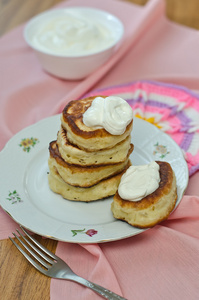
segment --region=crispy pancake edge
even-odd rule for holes
[[[167,182],[167,175],[162,175],[162,185],[160,189],[158,188],[155,192],[150,195],[139,201],[137,203],[129,201],[124,200],[120,198],[117,192],[111,205],[111,209],[114,216],[116,218],[124,221],[135,227],[143,229],[152,227],[167,219],[174,208],[177,200],[177,190],[175,173],[173,171],[170,165],[166,162],[161,162],[155,161],[160,165],[163,172],[169,169],[168,176],[171,176],[172,180],[168,180],[168,185]],[[149,199],[148,205],[146,205],[146,200]],[[161,209],[164,207],[164,210]]]
[[[120,206],[126,208],[133,208],[139,210],[145,209],[159,201],[160,197],[168,193],[171,188],[174,174],[172,169],[169,163],[160,161],[156,161],[160,167],[160,181],[158,189],[157,189],[151,194],[145,197],[139,201],[133,202],[135,201],[130,201],[123,199],[119,196],[118,191],[116,192],[114,201],[117,201]]]
[[[63,180],[59,174],[56,170],[50,170],[48,177],[49,185],[50,189],[54,192],[61,195],[61,196],[67,200],[77,201],[88,202],[94,201],[101,200],[110,196],[113,196],[118,187],[120,180],[121,176],[123,175],[127,168],[131,166],[130,160],[125,170],[118,174],[110,177],[99,182],[99,183],[87,188],[77,187],[71,186],[63,181]],[[61,182],[61,185],[56,183],[57,182]],[[107,185],[109,187],[110,185],[110,188],[106,189]],[[55,181],[54,179],[55,176]]]
[[[58,147],[56,143],[56,141],[51,141],[49,145],[49,150],[50,156],[56,160],[58,164],[62,165],[63,167],[66,166],[69,168],[71,168],[76,172],[80,172],[78,171],[84,172],[85,169],[85,171],[94,169],[95,170],[100,170],[100,168],[103,168],[107,166],[120,165],[124,163],[129,157],[133,150],[133,144],[129,151],[125,161],[113,164],[108,164],[90,165],[89,166],[83,165],[83,166],[76,164],[71,164],[65,161],[61,156],[59,152]]]
[[[80,148],[76,145],[73,145],[67,138],[67,134],[66,130],[62,127],[61,127],[57,135],[57,146],[60,153],[64,161],[70,164],[73,164],[81,166],[90,166],[94,165],[98,166],[101,165],[121,163],[125,161],[127,156],[128,158],[134,149],[134,146],[131,142],[126,149],[126,152],[121,156],[117,155],[117,154],[120,148],[120,144],[122,148],[124,144],[128,144],[128,140],[130,143],[130,136],[129,136],[124,140],[120,142],[113,147],[109,149],[103,149],[93,152],[88,151]],[[103,159],[107,160],[103,163],[100,157],[104,157],[102,156],[107,156]],[[88,164],[87,159],[89,157],[90,162]],[[72,153],[75,153],[75,157],[73,157]],[[66,156],[69,155],[69,158]],[[73,152],[71,151],[76,150]]]
[[[83,115],[86,110],[91,106],[92,102],[96,97],[100,97],[104,98],[107,96],[103,96],[99,95],[98,96],[90,97],[82,99],[70,101],[65,107],[62,112],[61,118],[62,124],[65,129],[67,129],[64,123],[66,123],[69,127],[70,129],[75,135],[80,136],[85,139],[89,139],[93,138],[98,137],[102,138],[112,136],[112,135],[103,128],[97,129],[92,129],[88,127],[88,131],[87,131],[80,129],[78,125],[76,124],[78,119],[83,125]],[[128,125],[125,132],[129,131],[133,124],[133,119]],[[72,114],[68,113],[68,111],[73,108],[73,112],[75,107],[76,109],[76,114]],[[84,103],[88,102],[86,105],[82,106],[83,102]]]

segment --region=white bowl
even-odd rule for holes
[[[115,50],[123,35],[124,30],[123,25],[120,20],[108,12],[88,7],[72,7],[64,9],[57,9],[44,12],[31,19],[27,24],[24,30],[24,38],[27,43],[35,52],[44,70],[51,74],[60,78],[73,80],[82,79],[86,77],[100,67],[108,60]],[[100,32],[105,29],[109,32],[109,36],[106,39],[105,43],[90,50],[78,50],[81,44],[76,45],[79,47],[69,50],[65,46],[66,40],[70,38],[83,44],[85,44],[86,39],[89,43],[95,41],[97,30],[90,27],[83,32],[88,35],[77,37],[74,30],[80,25],[79,20],[74,24],[73,18],[71,20],[71,24],[66,24],[73,16],[92,22],[94,26],[100,26]],[[52,30],[50,27],[55,21],[59,23],[54,30],[58,33],[58,38],[51,34]],[[53,49],[48,39],[54,43],[62,43],[64,49],[59,48],[58,44],[53,44]],[[73,27],[66,30],[66,25],[73,26]],[[46,33],[41,37],[41,31]]]

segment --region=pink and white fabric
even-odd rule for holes
[[[183,152],[189,168],[189,174],[192,175],[199,169],[199,96],[195,93],[184,87],[175,85],[149,81],[139,81],[101,89],[94,90],[84,96],[109,95],[117,95],[125,99],[129,104],[132,107],[134,116],[141,118],[153,124],[171,136],[180,147]]]

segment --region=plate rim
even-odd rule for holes
[[[86,235],[84,239],[80,239],[78,240],[70,238],[64,239],[57,238],[56,236],[43,234],[40,232],[36,231],[32,228],[21,223],[23,223],[24,222],[19,222],[16,217],[12,217],[14,216],[4,207],[3,203],[3,199],[1,200],[0,198],[0,203],[3,210],[17,223],[23,226],[29,230],[39,235],[40,235],[59,241],[74,243],[88,243],[86,244],[95,243],[102,243],[120,240],[134,236],[143,232],[151,228],[143,229],[139,229],[138,231],[140,232],[132,234],[131,232],[130,232],[125,235],[118,237],[98,239],[97,240],[96,236],[92,236],[92,239],[88,240]],[[33,129],[38,126],[44,126],[45,123],[51,122],[53,123],[58,122],[59,117],[60,119],[60,114],[57,114],[43,119],[35,123],[24,128],[13,136],[6,144],[0,153],[0,161],[1,159],[1,155],[4,155],[7,150],[16,138]],[[175,141],[166,133],[162,131],[155,126],[144,120],[134,117],[134,119],[139,120],[138,123],[144,124],[151,128],[162,135],[166,135],[168,140],[179,150],[180,148],[181,158],[186,167],[186,171],[185,178],[186,183],[182,191],[181,199],[178,199],[178,201],[173,211],[175,210],[181,201],[187,187],[189,179],[188,167],[182,151],[181,149]],[[119,220],[115,220],[118,222],[122,222],[124,221]],[[128,227],[129,226],[132,226],[130,225],[126,223]],[[57,130],[58,132],[58,128],[56,128]]]

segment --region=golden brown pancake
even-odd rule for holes
[[[111,209],[115,218],[123,220],[127,222],[131,225],[140,228],[145,228],[152,227],[162,221],[168,218],[169,214],[171,213],[175,206],[177,198],[177,193],[176,180],[175,175],[169,163],[166,162],[156,161],[160,167],[160,179],[159,188],[149,195],[139,201],[135,202],[122,199],[119,195],[117,191],[114,197]]]
[[[124,140],[130,135],[132,129],[133,123],[133,119],[126,128],[125,132],[121,135],[113,135],[108,132],[103,128],[97,129],[86,126],[83,122],[83,115],[86,110],[91,106],[92,102],[97,96],[72,101],[67,104],[64,109],[61,115],[61,123],[63,127],[67,132],[67,138],[73,145],[77,145],[81,149],[88,151],[98,151],[104,149],[108,149],[113,147],[117,144]]]
[[[112,176],[107,179],[105,179],[101,181],[97,184],[87,188],[79,187],[72,186],[66,183],[61,177],[55,167],[54,167],[50,165],[49,168],[49,174],[48,176],[49,186],[53,192],[54,192],[63,196],[62,197],[68,200],[89,202],[109,197],[110,196],[114,195],[118,187],[121,177],[124,173],[126,169],[130,166],[130,160],[125,170],[122,172],[114,176]]]
[[[66,132],[62,126],[58,132],[57,139],[57,145],[61,156],[66,162],[70,164],[74,164],[82,166],[86,166],[106,164],[112,164],[124,162],[127,158],[132,152],[134,147],[131,143],[131,137],[130,135],[123,141],[117,144],[113,148],[105,149],[98,151],[91,152],[83,150],[72,144],[68,141]]]
[[[115,164],[108,164],[93,166],[81,166],[72,164],[68,164],[68,163],[64,161],[60,154],[57,146],[56,141],[52,141],[49,146],[50,158],[49,156],[48,165],[56,168],[56,169],[64,181],[69,184],[74,186],[83,187],[89,187],[100,182],[101,180],[106,179],[111,176],[115,175],[123,171],[126,167],[129,161],[128,156],[124,162]]]

